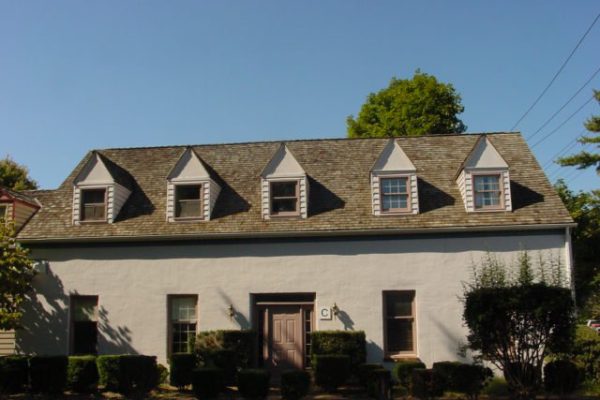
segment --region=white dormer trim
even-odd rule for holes
[[[212,213],[221,188],[211,177],[204,163],[192,148],[186,148],[170,172],[167,177],[167,189],[166,218],[168,222],[207,220],[211,219]],[[202,215],[198,218],[177,218],[175,214],[176,208],[175,200],[176,187],[179,185],[201,185],[201,199]]]
[[[280,218],[285,215],[273,215],[271,211],[271,182],[297,182],[298,208],[297,213],[293,214],[285,214],[286,217],[294,216],[305,219],[308,215],[308,205],[309,187],[307,174],[286,146],[282,144],[261,173],[261,212],[263,219]]]
[[[510,186],[510,180],[509,165],[504,159],[486,136],[481,136],[475,144],[459,170],[456,180],[467,212],[497,212],[512,211],[512,200]],[[477,208],[475,198],[475,176],[499,176],[500,198],[500,203],[497,207],[487,208]]]
[[[380,154],[371,171],[371,185],[373,214],[377,216],[394,215],[419,214],[419,208],[417,170],[412,162],[397,142],[397,141],[391,138]],[[408,209],[399,211],[383,211],[381,181],[386,178],[406,178],[407,182],[408,196]]]
[[[116,182],[102,158],[98,153],[94,152],[74,181],[73,200],[73,212],[72,217],[74,225],[79,225],[86,222],[81,220],[81,214],[82,210],[81,206],[82,198],[81,194],[83,190],[90,189],[105,189],[105,203],[106,207],[105,214],[105,220],[99,221],[92,221],[96,223],[101,222],[113,223],[125,202],[131,194],[130,190]]]

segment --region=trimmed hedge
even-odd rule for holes
[[[68,356],[35,356],[30,359],[30,385],[33,392],[53,394],[59,394],[63,392],[66,386],[67,380]]]
[[[457,369],[461,364],[460,362],[444,361],[440,362],[435,362],[432,366],[432,370],[435,377],[436,384],[439,385],[441,390],[446,391],[457,391],[456,387]]]
[[[436,380],[436,376],[432,369],[413,369],[411,373],[411,395],[420,399],[428,399],[443,396],[443,390]]]
[[[195,354],[183,353],[171,355],[170,361],[169,384],[178,388],[182,388],[192,383],[192,372],[197,366],[197,358]]]
[[[95,356],[72,356],[68,358],[67,383],[69,388],[75,392],[80,393],[88,393],[96,391],[97,389],[99,379]]]
[[[299,400],[308,394],[310,386],[310,380],[311,378],[309,372],[302,370],[290,370],[282,373],[281,378],[281,395],[284,400]]]
[[[107,390],[112,391],[118,391],[119,387],[119,380],[120,368],[119,364],[120,356],[116,355],[101,355],[103,356],[98,356],[96,360],[98,373],[99,373],[99,384]]]
[[[134,355],[120,355],[118,356],[99,356],[97,359],[97,365],[100,378],[100,382],[107,390],[116,391],[125,395],[144,395],[157,386],[158,380],[158,370],[155,356]]]
[[[245,369],[238,372],[238,389],[243,398],[248,399],[262,399],[266,398],[269,392],[270,372],[264,369]]]
[[[211,355],[214,351],[221,350],[227,350],[232,351],[235,356],[235,364],[237,369],[245,368],[249,368],[256,365],[257,343],[257,333],[253,330],[217,330],[211,331],[199,332],[194,341],[194,350],[198,355],[201,361],[205,361],[205,357]]]
[[[367,386],[367,393],[372,397],[378,399],[384,398],[389,399],[393,398],[392,394],[391,373],[390,371],[382,367],[382,368],[371,371],[370,380]]]
[[[366,363],[366,339],[364,331],[315,331],[311,333],[311,356],[336,354],[349,356],[350,360],[351,371],[356,374],[360,365]]]
[[[362,387],[367,388],[372,379],[373,371],[380,370],[384,368],[382,364],[360,364],[357,369],[357,376],[359,383]]]
[[[399,383],[399,384],[406,389],[410,389],[410,386],[412,378],[412,371],[416,369],[426,369],[426,365],[422,362],[418,360],[401,360],[396,362],[395,361],[392,371],[392,375],[395,381]]]
[[[335,354],[331,355],[317,355],[313,356],[313,368],[315,380],[315,383],[328,391],[335,391],[336,389],[347,381],[350,375],[350,357],[347,355],[340,355]]]
[[[224,383],[228,385],[233,385],[236,381],[237,370],[242,368],[239,364],[237,355],[233,350],[227,349],[219,349],[217,350],[203,352],[203,361],[205,366],[219,368],[223,370],[223,375]]]
[[[0,357],[0,393],[16,393],[23,392],[28,382],[29,367],[28,364],[28,357],[24,356],[7,356],[3,357]]]
[[[203,367],[192,370],[191,377],[192,389],[195,396],[201,400],[205,400],[217,398],[219,394],[224,388],[223,379],[223,373],[222,369],[218,368]]]
[[[554,394],[565,395],[572,393],[576,391],[581,381],[580,371],[576,364],[568,360],[557,360],[549,363],[544,366],[544,386],[547,391]]]
[[[461,364],[457,366],[453,380],[456,390],[465,394],[471,399],[476,399],[483,389],[493,377],[493,373],[491,369],[475,364]]]

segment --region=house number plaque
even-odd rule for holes
[[[319,319],[322,320],[330,320],[332,319],[332,315],[331,310],[329,307],[320,307],[319,310]]]

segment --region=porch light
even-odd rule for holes
[[[234,315],[235,317],[235,312],[236,312],[232,304],[230,304],[227,310],[228,310],[228,315],[230,319],[233,319]]]
[[[336,303],[334,301],[334,305],[332,307],[332,311],[333,315],[337,317],[340,311],[340,310]]]

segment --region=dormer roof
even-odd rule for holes
[[[489,140],[485,134],[478,139],[470,153],[463,163],[463,167],[467,169],[508,169],[508,164]]]
[[[23,193],[11,190],[7,188],[0,187],[0,201],[6,202],[9,201],[19,201],[36,208],[39,208],[40,206],[39,202],[35,198]]]
[[[283,144],[281,144],[277,151],[263,170],[261,174],[261,177],[266,179],[271,178],[298,177],[306,176],[306,173],[289,149]]]
[[[167,176],[167,179],[174,182],[181,181],[193,181],[208,180],[212,178],[205,164],[195,151],[191,147],[187,147],[184,151],[179,159]]]
[[[372,168],[372,172],[415,172],[416,168],[396,140],[390,139]]]
[[[117,183],[126,188],[131,189],[131,176],[123,169],[103,155],[96,151],[92,151],[91,155],[86,163],[74,180],[74,185],[107,185]]]

